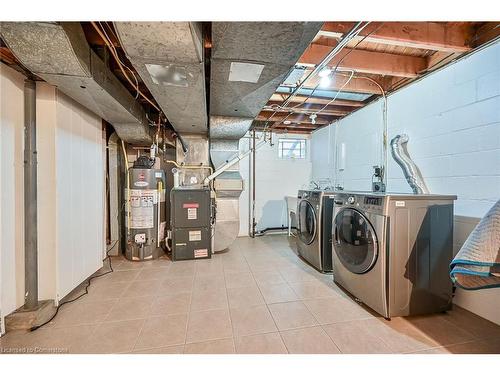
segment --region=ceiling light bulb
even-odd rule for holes
[[[319,86],[323,88],[331,86],[330,85],[331,81],[330,77],[326,76],[322,78],[321,78]]]
[[[327,77],[331,74],[331,69],[327,68],[323,68],[318,74],[318,76],[322,78]]]
[[[313,125],[316,124],[316,120],[317,116],[316,114],[311,114],[309,117],[311,121],[311,122]]]
[[[291,121],[290,120],[286,120],[282,123],[286,125],[292,124],[291,123]]]

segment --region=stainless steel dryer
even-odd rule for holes
[[[318,270],[322,272],[331,272],[332,268],[331,237],[331,228],[334,200],[334,192],[330,191],[310,190],[301,190],[298,192],[297,215],[297,229],[298,233],[297,237],[298,249],[299,254],[309,263]]]
[[[456,196],[422,194],[358,193],[337,193],[332,226],[333,244],[333,269],[334,281],[368,306],[385,317],[405,316],[445,311],[451,308],[452,286],[448,273],[453,249],[453,204]]]

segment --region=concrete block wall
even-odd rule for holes
[[[333,184],[334,174],[334,163],[335,159],[333,138],[335,133],[335,128],[330,126],[324,127],[313,133],[311,143],[314,147],[311,147],[311,160],[313,160],[311,173],[315,181],[319,183],[329,181]]]
[[[311,148],[309,136],[290,134],[273,135],[273,147],[268,142],[256,151],[256,209],[257,231],[270,227],[287,226],[287,213],[285,196],[296,196],[299,189],[307,187],[311,179]],[[240,197],[240,236],[249,236],[249,216],[251,193],[250,176],[251,170],[250,157],[239,163],[241,174],[244,180],[244,190]],[[306,159],[278,159],[278,142],[279,138],[306,138]],[[250,148],[249,138],[242,138],[240,142],[240,153]],[[257,133],[258,138],[262,135]]]
[[[409,135],[408,151],[420,170],[431,192],[458,195],[455,204],[455,228],[454,245],[456,253],[479,220],[500,197],[500,41],[470,55],[388,96],[388,143],[397,134],[405,133]],[[334,130],[333,156],[337,156],[341,143],[346,144],[345,171],[339,170],[340,159],[329,173],[347,190],[371,190],[372,166],[382,164],[382,99],[329,126]],[[459,290],[455,299],[456,303],[500,325],[500,293],[496,290],[470,292]],[[400,168],[387,150],[387,190],[391,192],[412,192]],[[312,160],[313,179],[323,176],[326,156],[324,152],[318,152]],[[324,147],[321,140],[325,129],[312,134],[312,148]]]
[[[334,176],[335,184],[342,186],[347,190],[371,190],[371,184],[373,172],[373,166],[382,165],[381,156],[383,151],[382,144],[383,134],[382,109],[381,102],[377,102],[349,116],[336,126],[334,126],[335,132],[333,137],[336,147],[333,147],[335,157],[334,170]]]
[[[436,193],[451,193],[459,195],[454,209],[457,216],[482,217],[500,196],[500,43],[496,43],[394,94],[389,97],[388,137],[390,141],[396,134],[407,133],[410,138],[408,149],[415,162],[419,167],[430,190]],[[410,191],[400,168],[389,155],[388,172],[388,185],[392,191]]]

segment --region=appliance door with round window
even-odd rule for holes
[[[344,267],[351,272],[358,274],[362,274],[368,272],[376,262],[378,254],[378,245],[376,235],[372,225],[369,221],[363,214],[356,210],[347,208],[338,212],[334,220],[334,250],[338,258]]]
[[[314,240],[316,235],[317,227],[316,218],[316,214],[314,208],[310,202],[304,200],[299,203],[298,222],[298,232],[300,240],[307,245],[311,244]]]

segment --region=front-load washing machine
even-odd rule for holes
[[[366,305],[387,318],[445,311],[451,308],[452,286],[449,276],[449,265],[452,259],[453,243],[453,203],[457,196],[423,194],[357,193],[336,193],[332,226],[333,246],[333,271],[334,281]]]
[[[297,236],[298,252],[301,257],[318,270],[322,272],[331,272],[332,268],[331,237],[331,227],[335,193],[331,191],[309,190],[301,190],[298,192],[297,215]]]

